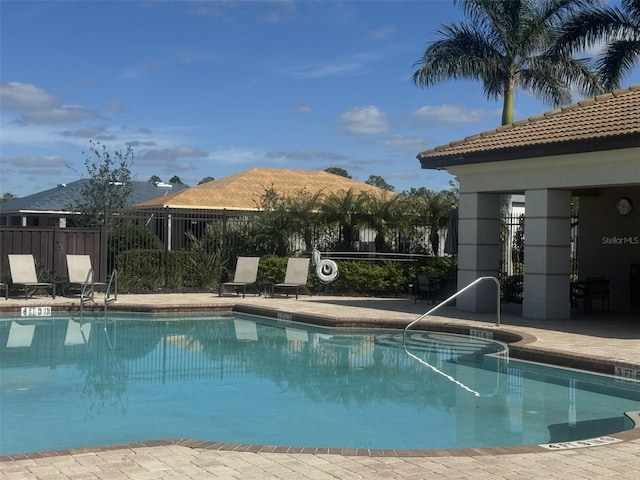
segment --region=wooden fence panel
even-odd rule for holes
[[[107,276],[106,265],[106,238],[102,228],[69,228],[49,227],[4,227],[0,228],[0,275],[4,281],[9,280],[10,272],[8,262],[8,254],[32,254],[37,265],[62,278],[67,278],[66,254],[87,254],[91,256],[96,280],[104,282]]]

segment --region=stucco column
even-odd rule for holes
[[[569,296],[570,280],[570,191],[541,189],[525,191],[525,224],[523,317],[539,319],[566,319],[570,317],[570,300]]]
[[[458,289],[463,288],[481,276],[497,276],[499,271],[500,245],[499,227],[500,211],[500,198],[498,194],[476,193],[461,193],[459,200],[459,220],[458,265]],[[460,310],[475,312],[494,312],[496,308],[496,287],[493,282],[487,281],[457,297],[456,307]]]

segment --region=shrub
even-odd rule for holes
[[[322,290],[327,293],[346,294],[358,294],[391,296],[405,293],[407,289],[407,278],[404,264],[392,262],[373,262],[345,260],[337,262],[339,274],[336,280],[329,284],[323,286],[314,273],[312,283],[315,290]]]

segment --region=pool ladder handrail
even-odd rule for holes
[[[416,323],[438,310],[452,300],[481,282],[487,280],[493,281],[497,285],[496,302],[496,311],[497,317],[496,324],[497,328],[501,326],[500,309],[500,284],[497,278],[492,276],[484,276],[478,278],[437,305],[408,324],[403,331],[403,345],[406,350],[406,339],[407,331]]]
[[[94,297],[95,293],[95,288],[93,280],[94,271],[91,267],[87,273],[87,275],[82,287],[80,302],[80,307],[81,319],[83,315],[84,304],[88,302],[95,303]],[[104,294],[104,310],[106,315],[107,308],[109,304],[117,301],[117,270],[114,269],[111,275]],[[112,285],[114,287],[113,298],[111,298]],[[90,287],[90,294],[86,293]]]
[[[81,291],[80,308],[80,331],[86,345],[88,346],[83,328],[84,322],[84,304],[90,301],[90,302],[94,303],[94,295],[95,291],[93,281],[93,270],[91,267],[89,270]],[[107,329],[108,320],[107,315],[108,305],[116,301],[117,301],[117,271],[115,268],[112,272],[104,294],[104,329],[109,345],[112,346]],[[86,292],[90,285],[91,289],[91,293],[87,295]],[[112,286],[114,297],[112,299],[111,295]]]
[[[491,280],[495,282],[497,287],[497,299],[496,303],[497,321],[496,325],[500,327],[500,285],[497,278],[490,276],[484,276],[477,279],[440,303],[408,324],[403,331],[403,348],[408,355],[438,374],[441,375],[458,386],[477,397],[486,396],[481,394],[477,391],[469,387],[460,381],[437,368],[426,361],[411,353],[408,349],[406,343],[406,338],[408,329],[415,324],[448,303],[459,295],[485,280]]]

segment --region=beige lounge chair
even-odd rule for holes
[[[238,257],[233,281],[229,282],[224,282],[220,284],[219,292],[219,296],[222,296],[223,287],[233,287],[237,295],[239,291],[242,290],[242,297],[245,298],[246,290],[247,286],[256,286],[258,268],[260,257]]]
[[[88,255],[77,255],[67,254],[66,257],[69,284],[69,288],[82,290],[86,282],[87,286],[85,292],[87,298],[93,300],[94,294],[97,288],[106,289],[107,284],[103,282],[98,282],[94,281],[94,272],[92,266],[91,257]]]
[[[8,257],[11,276],[13,286],[24,289],[25,295],[25,299],[33,295],[37,290],[46,289],[50,290],[54,299],[56,295],[56,285],[53,283],[39,282],[37,276],[33,254],[9,254]]]
[[[284,282],[276,284],[273,287],[274,292],[277,290],[284,290],[288,297],[290,291],[295,291],[296,299],[297,299],[300,292],[310,293],[306,285],[308,277],[310,258],[289,258]]]

